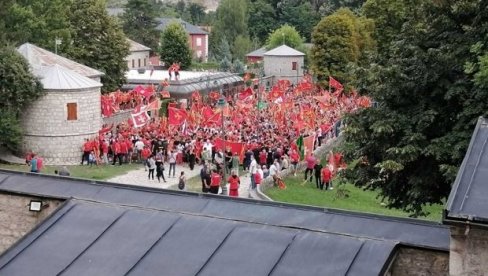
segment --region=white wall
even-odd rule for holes
[[[264,56],[264,70],[266,76],[275,76],[279,79],[281,78],[288,79],[294,83],[296,82],[296,75],[300,78],[303,76],[303,71],[302,67],[304,64],[304,60],[303,56],[298,56],[293,57],[285,56]],[[297,62],[297,67],[298,73],[296,70],[292,70],[292,62]]]
[[[126,57],[127,65],[128,63],[128,68],[131,69],[150,66],[149,65],[149,51],[140,51],[136,52],[131,52],[129,56]],[[132,66],[132,61],[134,61],[134,66]],[[140,65],[139,67],[138,60],[140,60]],[[146,62],[144,65],[144,60],[146,60]]]

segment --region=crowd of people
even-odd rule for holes
[[[193,93],[190,104],[183,110],[186,117],[182,124],[176,125],[170,123],[171,118],[159,117],[155,116],[142,127],[137,128],[129,121],[111,126],[104,126],[97,139],[84,141],[81,163],[121,165],[125,163],[138,162],[144,165],[151,180],[156,176],[157,181],[166,181],[164,171],[168,168],[167,178],[176,176],[175,165],[185,163],[192,171],[197,164],[201,165],[202,192],[218,193],[217,183],[230,183],[230,195],[237,195],[237,190],[240,183],[239,170],[243,170],[251,176],[251,188],[255,188],[265,178],[269,176],[276,180],[281,170],[292,168],[295,174],[297,164],[306,158],[307,164],[305,179],[315,171],[317,187],[329,189],[331,176],[337,168],[322,168],[319,162],[312,162],[307,156],[303,156],[303,148],[296,143],[299,137],[314,136],[315,146],[320,146],[324,140],[336,134],[338,122],[343,114],[369,105],[369,101],[353,92],[347,95],[341,91],[325,91],[314,85],[309,78],[305,78],[299,85],[293,85],[288,81],[279,81],[268,93],[259,88],[255,91],[249,90],[227,97],[227,105],[221,113],[214,98],[203,99],[198,91]],[[214,118],[222,113],[226,125],[222,128],[222,117]],[[224,170],[230,177],[223,181]],[[227,143],[238,147],[223,146]]]

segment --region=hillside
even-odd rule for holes
[[[185,0],[185,2],[190,3],[192,2],[201,4],[207,8],[205,9],[212,11],[216,10],[220,0]],[[128,0],[107,0],[107,7],[115,8],[119,8],[124,6],[127,1]],[[159,1],[166,2],[176,3],[180,0],[161,0]]]

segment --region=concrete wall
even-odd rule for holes
[[[101,117],[100,92],[100,88],[91,88],[93,89],[66,91],[47,91],[45,95],[30,106],[23,115],[21,121],[24,132],[24,139],[21,150],[24,152],[31,150],[43,157],[45,164],[75,164],[80,162],[81,156],[81,148],[85,138],[90,138],[95,137],[100,129],[102,120]],[[77,103],[77,120],[67,120],[67,103]]]
[[[136,52],[131,52],[129,56],[126,57],[127,64],[129,69],[135,69],[149,66],[149,51],[138,51]],[[139,64],[139,60],[140,62],[140,67]]]
[[[131,116],[132,109],[128,110],[120,111],[118,112],[111,115],[113,116],[107,117],[103,117],[103,124],[117,124],[123,122],[127,122],[128,119],[132,117]]]
[[[466,275],[488,275],[488,231],[469,227],[470,226],[452,226],[451,229],[450,256],[449,269],[450,275],[457,276]]]
[[[304,56],[264,56],[263,61],[264,59],[264,70],[266,76],[275,76],[279,79],[289,79],[291,82],[296,83],[297,77],[300,78],[303,76],[303,71],[302,67],[304,64]],[[292,70],[292,63],[297,61],[297,70]]]
[[[448,275],[449,263],[449,253],[445,252],[426,250],[414,248],[400,248],[397,253],[386,275],[397,276],[415,276],[419,275],[426,276],[430,275],[434,276],[441,275]]]
[[[0,254],[2,253],[11,246],[18,240],[35,227],[38,223],[42,222],[45,218],[56,210],[56,209],[62,202],[61,200],[53,199],[43,199],[42,201],[49,205],[40,212],[31,212],[28,207],[30,200],[34,199],[38,201],[38,197],[23,196],[17,195],[12,195],[0,193]]]

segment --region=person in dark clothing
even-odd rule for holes
[[[323,185],[321,179],[321,171],[323,167],[319,162],[316,165],[315,163],[314,170],[315,178],[316,182],[316,186],[318,189],[322,189]]]
[[[209,189],[211,182],[211,177],[209,165],[204,161],[203,162],[203,166],[200,172],[200,176],[202,184],[202,191],[203,193],[207,193],[209,190]]]
[[[166,181],[164,175],[164,164],[161,162],[156,162],[156,174],[158,181],[159,183],[161,177],[166,184]]]
[[[195,165],[196,160],[196,156],[194,151],[192,148],[189,152],[188,157],[188,161],[190,169],[191,170],[193,170]]]
[[[251,163],[251,157],[253,154],[253,152],[251,150],[247,150],[245,154],[244,161],[244,171],[250,170],[249,169],[249,167]]]

